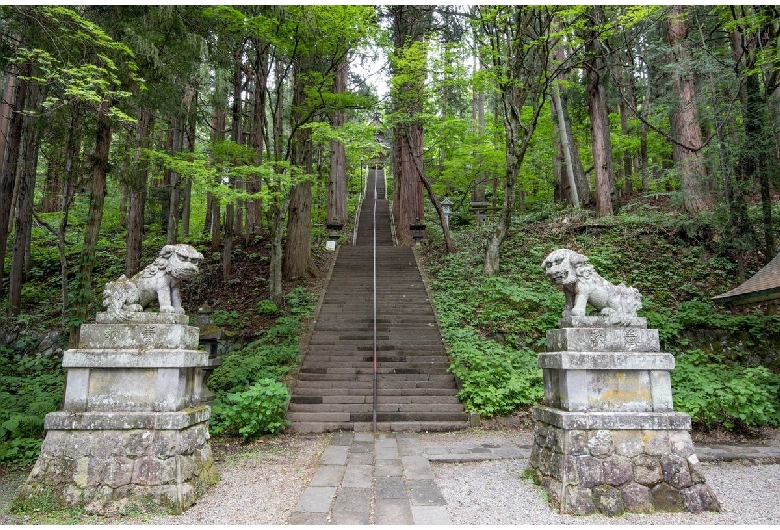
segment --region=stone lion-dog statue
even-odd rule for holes
[[[203,259],[203,255],[190,245],[178,244],[174,245],[164,245],[154,262],[129,279],[124,274],[116,281],[106,283],[103,292],[103,304],[114,319],[121,320],[127,319],[130,313],[141,312],[154,301],[158,301],[160,313],[185,314],[181,302],[180,284],[194,277],[199,273],[199,264]]]
[[[569,249],[559,249],[550,253],[541,264],[547,278],[556,284],[562,286],[565,297],[565,307],[562,317],[577,316],[585,316],[588,303],[600,312],[600,315],[618,318],[636,317],[637,311],[642,308],[641,295],[637,289],[624,284],[614,285],[598,274],[585,256]]]

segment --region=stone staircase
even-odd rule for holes
[[[457,389],[454,377],[446,372],[449,365],[434,314],[411,249],[394,245],[391,229],[389,204],[385,197],[383,171],[377,170],[369,173],[368,190],[359,218],[355,245],[342,245],[300,370],[287,414],[292,430],[299,432],[318,432],[338,430],[368,431],[373,429],[374,362],[373,281],[374,201],[373,186],[376,181],[377,265],[376,305],[377,371],[377,430],[453,430],[468,427],[468,417],[456,396]]]

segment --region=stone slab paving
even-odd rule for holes
[[[529,458],[531,445],[517,444],[508,439],[493,439],[488,443],[423,445],[414,432],[341,432],[334,434],[328,447],[323,451],[313,478],[301,497],[288,522],[297,525],[408,525],[452,525],[445,500],[435,480],[431,462],[450,463],[505,459]],[[697,457],[702,461],[747,459],[780,462],[780,445],[710,444],[695,444]]]
[[[450,525],[452,521],[446,509],[446,503],[436,482],[430,462],[420,442],[413,433],[380,432],[376,433],[336,433],[320,458],[319,464],[310,484],[303,493],[289,520],[290,524],[306,525],[425,524]]]

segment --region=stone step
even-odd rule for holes
[[[352,366],[358,368],[362,368],[366,366],[371,366],[375,363],[372,352],[357,352],[351,355],[345,352],[341,355],[309,353],[301,367],[319,368],[325,366]],[[404,355],[389,357],[378,353],[376,361],[378,367],[389,368],[432,368],[442,366],[448,368],[450,363],[447,357],[443,355],[410,356]]]
[[[378,413],[423,413],[427,414],[442,413],[463,414],[463,408],[460,403],[454,404],[430,403],[418,404],[420,403],[385,403],[378,399],[377,410]],[[373,403],[323,403],[319,404],[299,403],[290,403],[288,410],[288,417],[292,414],[297,414],[310,413],[314,414],[321,413],[333,413],[346,412],[351,414],[373,412]]]
[[[432,389],[447,390],[453,395],[457,394],[456,386],[454,380],[417,380],[389,381],[378,378],[378,390],[384,393],[396,392],[400,395],[414,395],[415,390],[421,395],[427,395],[425,391]],[[300,392],[306,388],[323,390],[328,389],[337,389],[341,391],[348,385],[350,392],[359,389],[368,389],[373,391],[373,376],[362,376],[354,378],[340,378],[328,379],[324,378],[312,379],[298,379],[295,393]]]
[[[300,368],[299,375],[308,374],[340,375],[345,374],[353,374],[358,375],[373,374],[373,367],[368,362],[363,366],[354,366],[336,367],[327,365],[321,366],[306,366]],[[420,374],[439,375],[446,374],[449,365],[445,364],[438,366],[406,367],[397,368],[389,367],[377,367],[377,374],[382,375],[416,375]]]
[[[294,396],[290,399],[310,397],[319,397],[323,399],[333,397],[342,396],[346,398],[358,396],[373,396],[373,388],[371,384],[358,388],[353,385],[349,388],[345,388],[341,385],[325,387],[314,382],[307,382],[316,384],[310,385],[300,384],[296,386]],[[380,399],[392,400],[411,398],[413,403],[417,399],[424,399],[430,397],[448,397],[457,400],[450,386],[442,388],[423,388],[417,387],[412,389],[396,388],[379,388],[377,394]]]
[[[450,422],[461,421],[465,422],[468,421],[468,414],[461,412],[377,412],[377,422],[410,421],[445,421]],[[290,421],[297,422],[371,422],[373,419],[373,412],[343,412],[289,412],[287,416]]]
[[[333,395],[315,396],[298,395],[292,398],[290,404],[302,405],[305,404],[311,405],[320,404],[373,404],[373,393],[360,395],[356,394],[345,395],[337,394]],[[457,397],[450,395],[391,395],[377,394],[377,402],[385,404],[437,404],[460,405],[460,402]]]
[[[462,421],[436,421],[432,422],[420,421],[394,421],[388,422],[378,421],[376,426],[378,431],[387,432],[446,432],[467,429],[469,426],[468,422]],[[312,421],[310,422],[296,422],[290,427],[291,431],[299,433],[318,433],[340,431],[368,432],[373,430],[373,422],[322,422]]]
[[[341,245],[317,319],[313,324],[309,345],[300,369],[287,416],[293,423],[292,430],[298,432],[322,432],[330,430],[370,430],[373,426],[373,382],[377,379],[378,428],[388,430],[451,430],[467,427],[467,417],[458,399],[455,378],[447,372],[450,362],[446,354],[431,303],[411,248],[394,246],[391,231],[389,201],[373,200],[374,178],[384,172],[376,171],[369,174],[366,197],[357,224],[357,245]],[[376,186],[378,197],[385,197],[384,185]],[[374,373],[374,353],[377,357],[377,374]],[[376,239],[373,224],[376,219]],[[376,286],[374,268],[376,262]]]
[[[405,383],[434,382],[454,383],[454,376],[447,374],[399,374],[383,373],[379,379],[379,384]],[[359,381],[372,379],[373,372],[366,371],[366,373],[325,373],[327,374],[301,372],[298,376],[298,381]]]

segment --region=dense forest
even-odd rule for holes
[[[348,226],[359,202],[368,166],[385,163],[392,192],[392,212],[399,243],[413,245],[409,226],[420,219],[428,224],[426,259],[441,294],[436,301],[448,343],[455,346],[454,370],[462,381],[484,390],[487,374],[470,379],[465,358],[484,354],[500,360],[505,379],[488,401],[463,399],[485,415],[509,412],[538,398],[538,387],[519,375],[562,301],[555,293],[526,306],[530,295],[508,279],[524,282],[552,247],[580,244],[598,268],[645,289],[647,316],[671,351],[696,342],[683,329],[704,324],[747,333],[764,347],[777,320],[745,313],[732,317],[711,305],[710,298],[739,284],[776,255],[780,144],[780,11],[777,6],[34,6],[0,6],[0,290],[2,378],[42,369],[28,345],[51,333],[65,348],[78,342],[79,325],[95,317],[104,281],[136,274],[165,243],[193,243],[220,272],[213,277],[221,296],[262,298],[268,313],[290,306],[300,281],[317,276],[328,225]],[[698,350],[689,366],[737,362],[742,380],[761,387],[769,403],[756,420],[734,412],[736,426],[779,424],[777,356],[711,357]],[[60,397],[33,401],[38,409],[0,416],[0,457],[17,458],[35,443],[10,445],[12,436],[27,440],[40,435],[42,416]],[[0,403],[17,403],[19,394],[49,393],[51,372],[32,386],[0,389]],[[264,277],[248,288],[242,278],[261,260]],[[660,260],[649,273],[620,255]],[[694,387],[720,373],[694,374],[681,370]],[[222,311],[223,323],[235,324],[241,313]],[[489,341],[480,343],[465,335],[464,324]],[[658,290],[667,284],[681,288],[671,296]],[[447,224],[444,198],[453,204]],[[475,278],[468,287],[457,279]],[[554,237],[538,239],[549,228]]]

